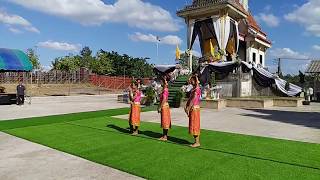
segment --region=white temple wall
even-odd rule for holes
[[[242,76],[241,85],[241,97],[248,97],[252,95],[252,78],[251,73],[245,73],[247,74],[242,74],[243,78]]]
[[[248,60],[249,58],[248,62],[254,62],[255,64],[259,64],[263,66],[261,67],[265,67],[265,52],[254,47],[249,47],[247,51],[248,52],[247,56],[248,54]]]

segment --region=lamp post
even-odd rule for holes
[[[157,61],[159,61],[159,44],[161,41],[160,37],[158,36],[156,37],[156,41],[157,55]]]

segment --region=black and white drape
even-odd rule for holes
[[[290,83],[287,89],[286,86],[287,82],[284,80],[264,69],[265,68],[255,66],[246,62],[241,62],[241,66],[243,71],[248,72],[252,71],[255,82],[261,86],[266,87],[271,87],[274,85],[279,91],[288,96],[295,96],[299,95],[302,91],[302,88],[296,85]],[[202,84],[203,85],[207,84],[209,80],[210,75],[212,72],[225,73],[229,73],[233,71],[238,67],[238,63],[236,62],[221,62],[217,63],[211,63],[206,65],[201,69],[200,74],[200,80]]]
[[[235,45],[236,52],[238,51],[239,43],[239,33],[238,22],[234,20],[228,16],[223,16],[221,17],[217,16],[213,16],[211,17],[206,19],[196,20],[189,20],[188,23],[188,49],[192,49],[194,43],[197,37],[198,37],[200,42],[200,46],[203,47],[202,44],[206,39],[213,38],[215,39],[219,47],[219,49],[226,50],[227,45],[229,41],[231,38],[235,38]]]

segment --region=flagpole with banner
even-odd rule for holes
[[[176,60],[178,63],[181,58],[180,49],[179,50],[179,46],[177,43],[176,50]]]

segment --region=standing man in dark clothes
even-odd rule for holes
[[[26,89],[24,85],[23,85],[21,81],[20,81],[18,86],[17,87],[17,105],[22,105],[24,104],[24,100],[25,90]]]

